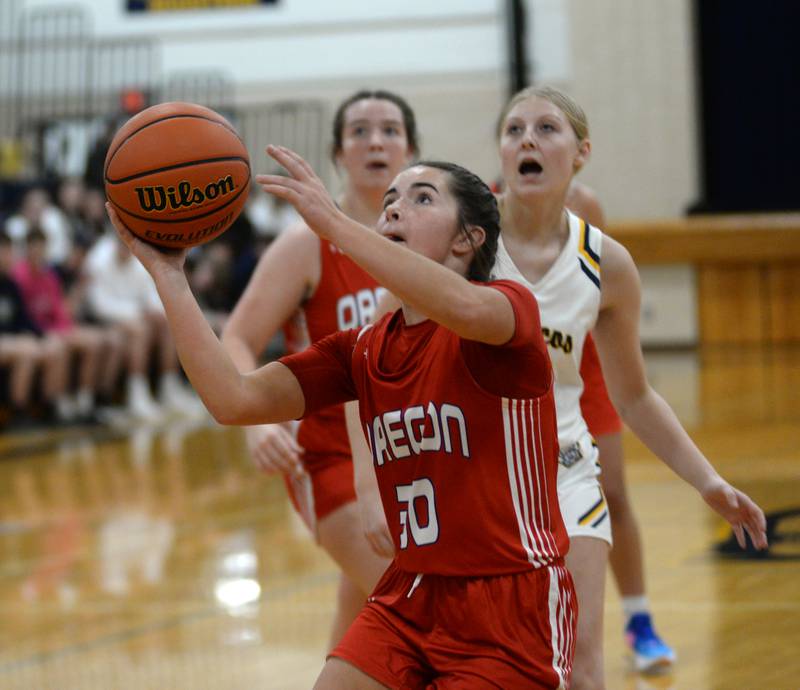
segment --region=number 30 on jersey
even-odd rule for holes
[[[407,549],[409,542],[409,533],[415,546],[423,546],[435,543],[438,539],[439,533],[438,521],[435,503],[435,496],[433,484],[429,479],[423,478],[406,485],[396,485],[396,491],[397,499],[401,506],[399,517],[401,526],[400,543],[401,549]],[[421,525],[418,509],[423,516],[427,514],[427,524]]]

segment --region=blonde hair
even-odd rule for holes
[[[501,112],[497,125],[497,138],[501,137],[503,125],[510,111],[519,103],[532,97],[537,97],[547,100],[564,113],[579,143],[587,138],[589,133],[588,120],[581,106],[570,96],[556,88],[549,86],[532,86],[521,90],[510,99]]]

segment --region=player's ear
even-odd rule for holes
[[[591,143],[589,139],[584,139],[578,143],[578,151],[573,163],[574,174],[575,173],[579,172],[589,160],[591,153]]]
[[[470,252],[476,252],[486,239],[486,232],[482,227],[475,225],[469,225],[459,231],[456,236],[453,246],[453,251],[455,255],[460,257]]]

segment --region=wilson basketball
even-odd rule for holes
[[[150,107],[130,119],[116,134],[107,153],[104,170],[106,196],[128,229],[140,238],[153,244],[171,248],[188,247],[208,242],[221,234],[233,223],[246,202],[250,180],[249,158],[245,146],[232,125],[222,116],[210,109],[192,103],[170,102]]]

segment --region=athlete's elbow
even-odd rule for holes
[[[649,386],[644,386],[629,390],[621,394],[611,395],[611,399],[618,413],[623,420],[630,425],[635,419],[640,411],[646,408],[651,390]]]
[[[212,404],[208,401],[203,401],[214,421],[223,426],[230,426],[238,424],[236,412],[228,407],[218,404]]]
[[[234,426],[245,425],[249,416],[251,416],[245,408],[234,401],[220,397],[212,398],[203,398],[203,402],[213,419],[219,424],[225,426]]]

